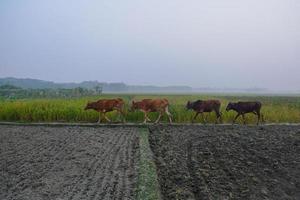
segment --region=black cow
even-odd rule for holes
[[[221,104],[219,100],[198,100],[194,102],[187,101],[186,108],[189,109],[193,109],[196,113],[193,119],[192,120],[192,124],[196,118],[200,112],[202,116],[202,117],[205,123],[206,121],[203,116],[203,113],[206,112],[215,112],[217,117],[216,122],[217,123],[218,119],[220,123],[222,122],[220,108]]]
[[[233,125],[234,124],[237,118],[241,115],[242,115],[244,124],[246,124],[245,118],[244,114],[249,113],[253,113],[253,114],[257,115],[258,119],[257,121],[257,125],[258,125],[261,117],[262,117],[262,121],[265,121],[263,120],[263,116],[260,112],[262,106],[261,102],[257,101],[251,102],[240,102],[242,101],[234,103],[230,102],[229,102],[226,108],[226,112],[227,111],[233,110],[237,112],[237,114],[233,121]]]

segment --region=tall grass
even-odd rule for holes
[[[257,100],[261,101],[263,105],[262,110],[266,121],[277,123],[281,122],[294,123],[300,123],[300,98],[298,97],[261,96],[233,96],[211,95],[137,95],[128,94],[124,95],[104,95],[97,97],[65,99],[34,99],[12,100],[0,100],[0,121],[40,122],[96,122],[98,119],[98,113],[92,110],[87,111],[83,110],[87,102],[103,98],[109,98],[122,97],[126,102],[126,120],[130,122],[143,122],[143,114],[140,112],[129,112],[129,108],[132,100],[139,100],[145,98],[167,98],[170,103],[170,111],[172,114],[175,122],[190,122],[195,113],[185,109],[186,102],[189,100],[206,99],[219,99],[222,103],[221,111],[222,111],[223,122],[227,123],[231,122],[235,115],[234,111],[226,112],[225,110],[227,103],[231,101],[246,100]],[[247,123],[254,123],[256,120],[256,116],[250,114],[246,115]],[[214,112],[209,114],[206,114],[208,122],[215,122],[215,116]],[[112,112],[108,113],[108,117],[115,121],[117,118],[117,112]],[[151,113],[150,117],[153,121],[159,115],[156,113]],[[202,122],[201,116],[199,116],[196,122]],[[165,115],[162,121],[167,121],[167,117]]]

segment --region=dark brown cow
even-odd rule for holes
[[[106,115],[107,112],[110,112],[116,110],[119,114],[119,118],[120,118],[122,114],[123,122],[125,122],[124,109],[124,103],[123,99],[119,98],[115,99],[101,99],[95,102],[88,102],[85,108],[85,110],[92,109],[98,112],[99,112],[99,118],[98,123],[100,123],[102,118],[104,117],[108,122],[112,122],[111,121]]]
[[[132,101],[132,105],[131,110],[133,111],[137,109],[138,110],[142,111],[144,114],[144,119],[143,123],[146,123],[147,121],[151,121],[147,115],[150,112],[159,112],[159,115],[155,123],[158,123],[160,120],[163,114],[166,113],[168,117],[170,123],[172,123],[172,116],[170,112],[169,111],[169,103],[167,99],[143,99],[143,100],[138,102]]]
[[[199,100],[192,102],[188,101],[186,105],[186,108],[189,109],[193,109],[196,113],[192,120],[192,124],[196,118],[200,112],[201,114],[203,119],[206,124],[206,121],[203,114],[205,112],[209,112],[209,113],[214,111],[216,114],[216,124],[219,120],[220,124],[222,122],[220,109],[221,105],[220,101],[218,100]]]
[[[228,104],[226,110],[227,111],[233,110],[237,112],[237,114],[233,121],[233,125],[234,124],[237,118],[241,115],[242,115],[244,124],[246,124],[245,117],[244,115],[247,113],[252,113],[256,115],[257,115],[258,118],[257,122],[257,126],[258,125],[261,117],[262,117],[262,121],[264,121],[263,116],[260,112],[262,106],[261,102],[257,101],[251,102],[240,102],[242,101],[234,103],[230,102]]]

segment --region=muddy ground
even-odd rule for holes
[[[168,200],[179,199],[249,199],[255,200],[262,199],[300,199],[300,126],[266,126],[260,127],[250,126],[179,126],[175,127],[167,126],[155,126],[150,128],[150,144],[155,157],[162,194],[164,199]]]
[[[43,199],[47,200],[72,199],[134,199],[136,185],[138,176],[137,171],[138,158],[139,154],[138,149],[138,129],[132,128],[117,127],[113,128],[69,127],[21,126],[10,126],[0,125],[0,199],[24,199],[28,200]]]

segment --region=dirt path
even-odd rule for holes
[[[158,170],[159,180],[164,199],[254,199],[300,199],[300,126],[265,126],[261,127],[235,126],[179,126],[175,127],[167,126],[157,126],[150,128],[150,141],[151,147],[154,153]]]
[[[133,199],[137,182],[138,146],[138,129],[119,127],[111,128],[75,127],[9,126],[1,125],[0,130],[0,199],[90,199]]]

